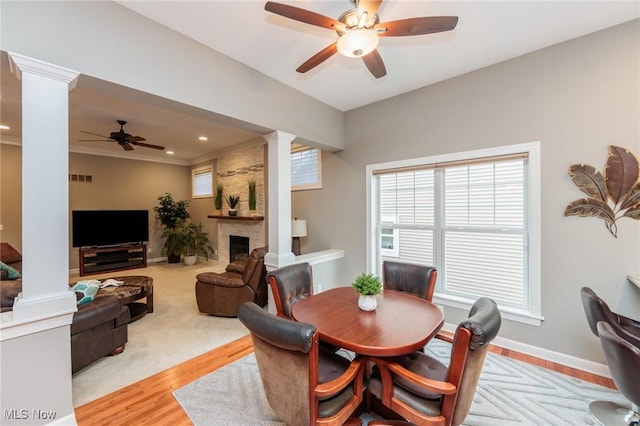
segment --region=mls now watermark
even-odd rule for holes
[[[3,416],[4,420],[55,420],[57,413],[54,411],[49,411],[37,409],[4,409]]]

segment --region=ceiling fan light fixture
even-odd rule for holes
[[[374,29],[358,28],[347,32],[340,37],[337,43],[337,49],[340,54],[347,57],[361,57],[366,55],[376,49],[379,42],[379,38],[377,33]]]

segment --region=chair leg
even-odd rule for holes
[[[594,401],[589,404],[589,411],[602,425],[625,424],[632,426],[640,426],[640,413],[637,406],[622,405],[611,401]]]

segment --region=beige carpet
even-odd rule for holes
[[[156,263],[144,268],[82,277],[72,276],[69,282],[75,282],[80,279],[99,279],[118,276],[144,275],[154,277],[154,312],[128,325],[128,342],[123,353],[116,356],[107,356],[88,366],[73,376],[73,406],[77,407],[201,354],[248,334],[247,329],[235,318],[222,318],[204,315],[198,312],[195,297],[195,275],[201,272],[208,271],[222,272],[225,266],[216,261],[208,261],[201,260],[195,265]]]

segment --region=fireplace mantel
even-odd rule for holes
[[[209,215],[206,217],[214,219],[231,220],[235,220],[256,221],[262,221],[264,220],[264,216],[236,216],[216,215]]]

